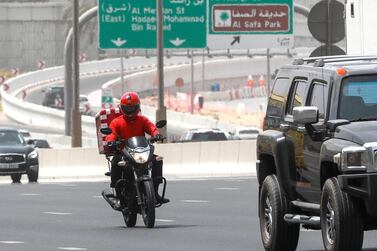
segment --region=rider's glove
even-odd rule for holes
[[[115,150],[116,150],[117,145],[115,141],[111,141],[107,143],[107,145],[110,149]]]
[[[153,137],[155,137],[157,141],[163,141],[164,137],[162,136],[164,135],[158,134]]]

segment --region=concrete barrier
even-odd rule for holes
[[[255,175],[256,149],[254,140],[246,140],[244,141],[199,142],[191,143],[161,144],[156,144],[156,153],[164,157],[164,175],[169,178],[221,177],[242,176],[250,176]],[[107,161],[104,155],[100,155],[97,148],[71,148],[69,149],[39,149],[40,167],[40,179],[47,179],[84,178],[105,178],[104,173],[108,171]]]

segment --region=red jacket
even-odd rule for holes
[[[106,142],[117,140],[117,135],[122,139],[127,140],[132,137],[137,136],[144,136],[146,133],[152,136],[154,136],[159,133],[157,127],[146,117],[142,115],[138,115],[131,121],[124,119],[124,116],[120,116],[112,120],[109,126],[112,130],[112,134],[106,136]]]

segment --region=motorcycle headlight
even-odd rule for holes
[[[131,151],[130,150],[130,155],[132,156],[136,163],[141,164],[143,164],[147,162],[149,158],[150,152],[150,148],[148,147],[146,148],[142,148],[138,149],[138,148]]]
[[[28,154],[27,157],[30,159],[34,159],[38,157],[38,154],[36,150],[34,150]]]
[[[366,167],[367,159],[366,149],[363,147],[347,147],[342,150],[341,159],[341,167],[342,171],[346,172],[349,171],[366,171]]]

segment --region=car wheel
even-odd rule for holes
[[[284,215],[287,213],[291,213],[291,207],[289,202],[283,193],[278,181],[276,175],[269,175],[263,182],[260,193],[259,206],[259,211],[260,229],[262,240],[265,250],[272,251],[282,250],[289,251],[297,250],[296,249],[299,237],[299,224],[288,224],[284,219]]]
[[[19,174],[12,174],[11,177],[13,183],[20,183],[21,177],[23,175]]]
[[[326,251],[354,251],[362,249],[363,239],[363,219],[357,206],[357,205],[348,194],[341,191],[337,178],[331,178],[325,182],[321,198],[321,207],[320,211],[321,221],[321,229],[324,246]]]
[[[35,170],[29,169],[27,172],[27,174],[29,182],[37,182],[38,180],[39,172],[39,168]]]

